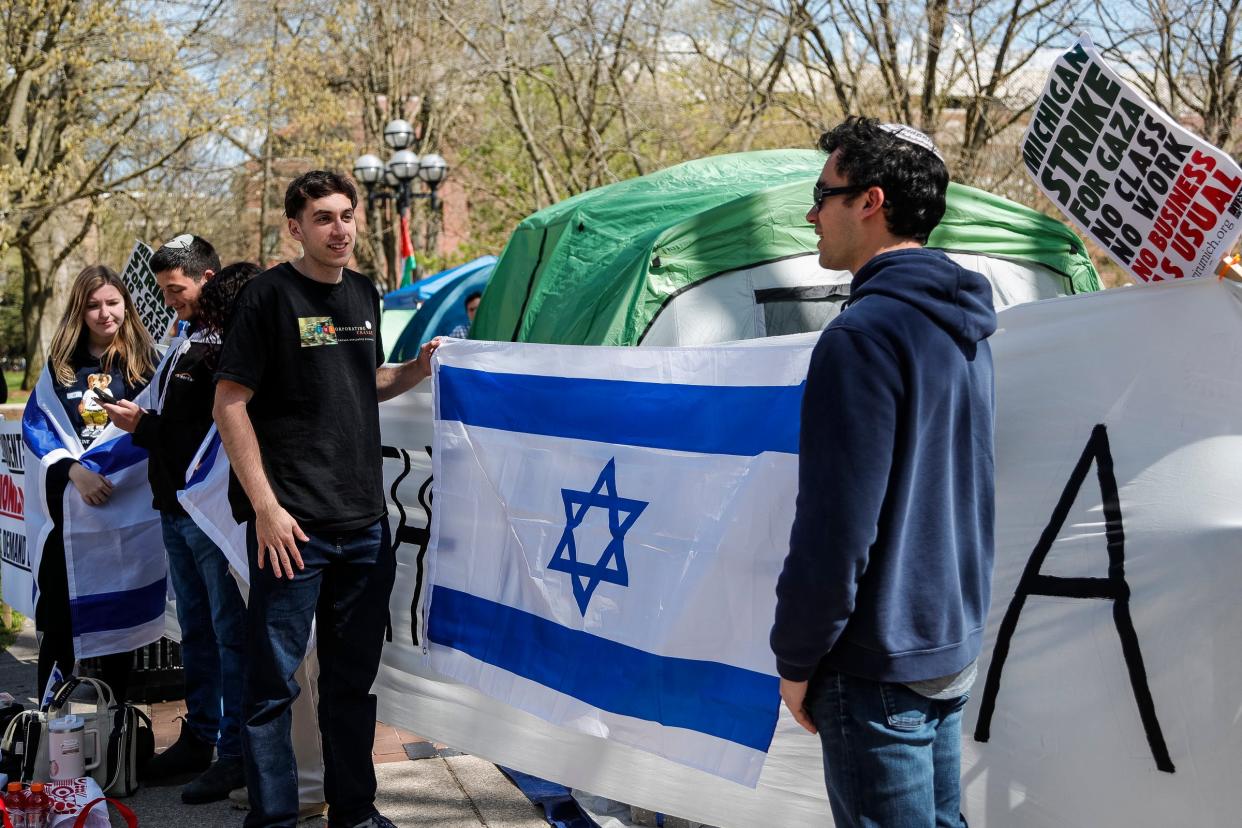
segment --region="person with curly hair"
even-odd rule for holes
[[[143,781],[153,785],[186,784],[180,795],[188,805],[221,800],[244,783],[240,729],[245,605],[223,551],[199,528],[178,501],[177,492],[184,487],[188,468],[213,423],[214,375],[220,347],[220,324],[227,311],[229,286],[235,296],[238,282],[259,271],[256,265],[242,262],[221,270],[219,256],[206,240],[186,233],[161,246],[150,261],[166,303],[189,330],[155,377],[153,404],[148,411],[127,400],[106,407],[117,426],[132,433],[134,444],[147,450],[153,508],[160,513],[182,640],[187,712],[178,741],[147,763]]]

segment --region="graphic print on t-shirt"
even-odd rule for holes
[[[347,342],[373,341],[376,335],[371,321],[367,320],[361,325],[337,327],[331,317],[298,317],[298,325],[301,347],[313,347],[323,345],[334,345]]]
[[[323,345],[337,345],[336,329],[331,317],[299,317],[298,319],[301,347],[313,347]]]
[[[87,389],[83,394],[78,405],[78,410],[83,422],[83,427],[79,436],[84,447],[90,445],[102,432],[109,422],[109,417],[106,411],[102,406],[96,393],[97,389],[108,389],[112,380],[112,375],[105,373],[87,375]]]

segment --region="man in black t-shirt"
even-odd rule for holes
[[[379,333],[380,307],[374,285],[347,268],[355,241],[356,190],[348,179],[333,172],[312,171],[290,183],[284,205],[291,235],[303,245],[303,257],[274,267],[250,282],[239,296],[220,360],[214,415],[234,472],[229,497],[237,521],[247,523],[251,584],[243,735],[250,806],[247,828],[293,828],[297,818],[297,778],[290,738],[290,707],[299,690],[292,676],[306,650],[312,618],[317,618],[321,730],[330,828],[387,828],[394,825],[375,809],[376,780],[372,760],[376,704],[369,690],[377,674],[395,571],[383,496],[378,402],[405,392],[427,376],[437,340],[425,345],[415,361],[385,366]]]

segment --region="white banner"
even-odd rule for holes
[[[1022,144],[1024,164],[1041,189],[1083,233],[1095,241],[1139,283],[1212,275],[1242,231],[1242,169],[1228,155],[1189,132],[1115,73],[1084,35],[1078,44],[1058,59],[1036,104]]]
[[[1003,828],[1096,828],[1100,826],[1236,826],[1242,795],[1233,778],[1242,759],[1242,662],[1236,656],[1242,621],[1234,595],[1242,576],[1237,499],[1242,476],[1242,289],[1228,282],[1204,280],[1141,291],[1119,290],[1023,305],[1000,313],[1001,330],[991,339],[997,369],[998,551],[989,628],[964,728],[963,809],[972,826]],[[425,512],[417,499],[427,468],[429,394],[417,392],[381,407],[385,443],[406,447],[412,470],[395,486],[409,524],[393,599],[395,640],[386,647],[378,685],[381,719],[523,771],[644,807],[726,828],[762,825],[829,825],[817,740],[798,729],[783,709],[757,786],[753,789],[611,740],[556,725],[433,673],[411,615]],[[741,651],[765,642],[771,620],[756,608],[733,607],[754,637],[737,643]],[[755,572],[779,566],[784,547],[755,548]],[[400,457],[385,464],[392,481],[407,467]],[[791,498],[796,484],[791,475],[782,496]],[[549,527],[553,545],[562,527]]]
[[[34,617],[34,579],[24,526],[25,506],[24,480],[25,458],[22,443],[22,425],[20,420],[0,420],[0,458],[3,462],[0,472],[0,584],[4,602],[23,615]]]

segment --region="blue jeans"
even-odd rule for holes
[[[376,780],[372,756],[377,698],[369,692],[377,673],[388,620],[389,599],[395,576],[395,561],[386,518],[364,529],[338,534],[307,533],[311,540],[297,544],[305,567],[290,579],[274,577],[270,562],[258,570],[254,523],[247,526],[251,584],[247,621],[253,633],[248,640],[244,730],[246,773],[251,809],[244,823],[247,828],[295,828],[299,804],[296,766],[290,736],[291,706],[300,691],[293,674],[305,656],[313,617],[316,621],[319,663],[319,720],[324,762],[324,789],[329,808],[329,827],[352,826],[375,814]]]
[[[242,755],[241,732],[242,688],[245,642],[245,605],[224,553],[188,516],[162,513],[163,538],[169,561],[169,571],[176,597],[176,608],[182,635],[181,647],[184,670],[188,728],[202,741],[216,745],[218,758],[236,758]]]
[[[809,685],[806,707],[818,729],[823,749],[825,780],[836,828],[965,828],[966,822],[960,811],[961,715],[968,696],[945,700],[927,699],[901,684],[881,683],[820,669]]]

